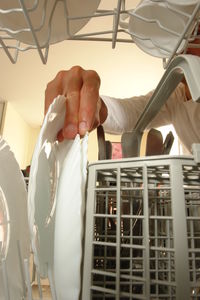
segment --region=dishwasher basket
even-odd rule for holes
[[[200,299],[200,167],[194,161],[192,156],[154,156],[147,158],[137,158],[117,160],[98,161],[89,165],[87,200],[87,207],[83,269],[82,300],[97,299],[176,299],[181,300]]]

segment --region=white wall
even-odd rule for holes
[[[30,127],[13,107],[11,103],[7,103],[7,105],[4,125],[3,127],[3,131],[2,135],[11,148],[11,149],[14,153],[17,160],[19,164],[21,169],[23,169],[28,165],[30,164],[31,159],[33,150],[39,130],[40,129]]]

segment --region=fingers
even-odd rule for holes
[[[64,94],[66,97],[66,116],[64,126],[62,131],[63,135],[64,138],[69,139],[73,139],[79,131],[79,120],[78,116],[79,114],[80,100],[81,102],[80,96],[80,92],[83,84],[82,75],[82,69],[80,68],[74,68],[70,73],[65,83],[63,88],[64,92]]]
[[[98,75],[95,71],[88,71],[83,74],[83,83],[80,96],[81,98],[79,110],[79,131],[80,135],[84,135],[87,131],[91,131],[96,125],[99,121],[99,95],[100,79]]]
[[[58,96],[63,94],[62,91],[62,81],[65,75],[65,71],[60,71],[54,79],[48,83],[45,92],[45,102],[44,113],[46,114],[47,111],[51,103],[53,102],[54,98]]]
[[[58,140],[61,141],[65,138],[68,139],[73,139],[78,132],[82,136],[88,131],[90,131],[99,125],[100,119],[99,114],[101,107],[101,101],[99,97],[100,78],[96,72],[89,70],[85,70],[78,66],[76,66],[67,71],[63,71],[59,72],[55,78],[48,84],[45,93],[45,113],[46,113],[50,104],[52,103],[53,99],[59,95],[64,95],[66,98],[66,116],[63,128],[58,134]]]

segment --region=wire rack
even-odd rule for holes
[[[150,23],[156,23],[164,31],[169,32],[169,29],[165,27],[156,20],[154,19],[146,19],[138,15],[135,12],[130,0],[116,0],[115,7],[110,6],[108,9],[108,1],[102,1],[99,7],[95,13],[91,15],[83,16],[79,15],[71,17],[68,13],[66,0],[51,0],[54,4],[52,7],[51,16],[48,21],[48,27],[46,40],[41,43],[38,37],[44,25],[44,20],[46,20],[46,8],[49,2],[45,0],[34,0],[32,6],[28,8],[25,0],[15,0],[16,6],[11,9],[2,9],[0,4],[0,18],[6,15],[10,18],[13,13],[20,15],[20,18],[24,18],[26,26],[23,28],[14,29],[0,25],[0,47],[8,57],[12,63],[16,63],[20,52],[24,52],[30,50],[36,50],[41,58],[42,63],[46,64],[51,43],[52,22],[54,13],[58,4],[63,4],[63,9],[66,19],[66,23],[64,22],[63,27],[67,24],[68,38],[69,40],[110,42],[113,49],[118,42],[134,43],[134,36],[140,39],[144,39],[144,37],[139,36],[128,29],[128,21],[131,15],[144,21]],[[181,16],[187,19],[187,22],[183,32],[179,33],[170,31],[170,34],[175,35],[177,42],[173,50],[169,53],[167,58],[163,58],[163,65],[165,69],[176,54],[178,54],[178,49],[183,40],[185,41],[183,52],[187,51],[187,47],[198,47],[190,43],[194,40],[198,38],[199,17],[200,3],[197,4],[192,13],[189,14],[178,9],[169,7],[167,0],[149,0],[152,2],[160,2],[164,4],[178,16]],[[70,24],[84,18],[90,18],[89,22],[94,22],[99,24],[99,29],[96,31],[89,30],[90,27],[86,25],[82,30],[75,34],[70,33]],[[32,41],[31,45],[24,44],[15,38],[19,33],[29,32],[32,37]],[[36,12],[38,7],[43,2],[42,9],[41,22],[37,26],[32,23],[32,15]],[[168,51],[167,49],[163,49],[163,45],[156,45],[156,47],[160,47],[160,49]],[[192,23],[194,30],[190,30]],[[124,27],[124,20],[126,20],[126,24]],[[108,26],[105,28],[105,23]]]
[[[196,300],[200,298],[200,166],[195,163],[192,157],[182,157],[163,157],[149,159],[134,159],[117,161],[101,162],[89,166],[88,190],[85,241],[82,293],[82,300],[95,299],[167,299]],[[115,7],[103,8],[103,3],[93,15],[70,17],[64,8],[67,24],[82,18],[91,18],[90,22],[99,22],[99,31],[89,31],[87,25],[79,32],[73,35],[69,34],[69,40],[110,42],[114,49],[119,42],[133,43],[134,35],[124,23],[128,21],[131,15],[137,16],[127,0],[117,0]],[[19,0],[17,7],[7,10],[0,9],[0,15],[11,15],[15,12],[21,14],[25,19],[27,27],[16,30],[6,27],[0,27],[0,47],[12,63],[16,63],[20,53],[31,50],[37,51],[43,64],[47,64],[51,35],[51,21],[49,19],[47,39],[42,45],[38,37],[38,29],[31,23],[31,15],[41,2],[46,0],[35,0],[32,7],[26,8],[26,0]],[[173,50],[163,62],[163,66],[167,69],[169,64],[175,56],[179,55],[178,49],[183,40],[185,41],[183,53],[187,51],[187,47],[199,47],[191,42],[200,38],[198,31],[200,5],[199,1],[190,16],[178,10],[172,10],[178,15],[184,15],[188,20],[183,32],[177,38],[177,43]],[[39,276],[33,267],[33,277],[31,281],[29,270],[29,261],[20,261],[24,284],[24,294],[22,299],[33,300],[32,290],[33,284],[37,282],[39,293],[39,298],[44,300]],[[33,45],[27,45],[14,38],[15,34],[28,31],[32,34]],[[6,294],[6,300],[10,300],[9,295],[9,285],[5,261],[1,261],[1,266]],[[49,281],[52,299],[56,300],[53,282],[50,276]],[[57,3],[62,3],[65,9],[65,0],[55,0],[51,14],[53,16]],[[42,27],[46,12],[44,4],[43,16],[39,28]],[[163,0],[149,0],[155,2],[169,3]],[[154,22],[160,25],[157,21],[152,19],[147,22]],[[107,18],[109,26],[105,28]],[[167,27],[162,29],[168,31]],[[148,21],[143,17],[144,22]],[[191,24],[193,28],[191,33]]]
[[[191,157],[177,157],[161,156],[152,158],[110,161],[102,161],[89,165],[89,173],[85,241],[85,249],[82,299],[152,299],[180,299],[184,300],[193,299],[197,300],[200,296],[200,169]]]

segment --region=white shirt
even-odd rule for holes
[[[185,89],[184,84],[180,83],[156,116],[149,125],[148,128],[155,128],[166,125],[173,124],[177,134],[182,142],[190,152],[192,143],[200,143],[200,103],[197,103],[192,100],[187,100],[185,93]],[[146,95],[138,96],[125,99],[114,98],[106,96],[100,96],[107,106],[108,112],[108,116],[103,125],[105,132],[113,134],[121,134],[127,131],[132,131],[139,117],[143,111],[150,98],[153,93],[153,91]]]

